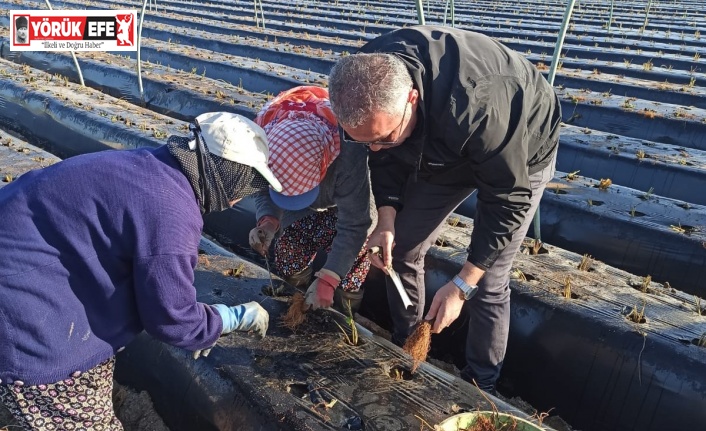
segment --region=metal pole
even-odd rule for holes
[[[76,68],[78,73],[80,83],[82,87],[85,87],[85,84],[81,69],[74,51],[72,50],[71,49],[71,54]],[[53,10],[53,9],[49,1],[50,0],[45,0],[47,6],[49,10]]]
[[[557,38],[551,66],[547,78],[549,84],[553,86],[554,81],[560,57],[563,44],[576,0],[569,0],[565,12],[562,24]],[[540,208],[538,205],[533,221],[533,227],[535,239],[541,242],[540,215]]]
[[[443,25],[446,25],[447,17],[448,17],[447,12],[448,14],[448,9],[450,1],[451,0],[446,0],[444,12],[444,16]]]
[[[262,28],[265,29],[265,20],[263,7],[262,0],[257,0],[259,1],[260,9],[260,13],[262,21]]]
[[[258,8],[257,1],[257,0],[254,0],[254,20],[255,18],[256,27],[260,28],[259,27]]]
[[[451,13],[451,27],[455,27],[455,1],[453,0],[451,0],[451,9],[450,7]]]
[[[553,86],[555,76],[562,50],[564,41],[576,0],[569,0],[565,12],[556,43],[551,65],[547,79],[552,86]]]
[[[614,5],[614,0],[611,0],[610,6],[610,10],[608,23],[607,28],[608,33],[610,33],[611,29],[613,15]]]
[[[642,29],[643,31],[646,30],[646,27],[648,23],[648,15],[651,8],[651,6],[652,0],[648,0],[647,6],[645,12],[645,17]]]
[[[140,97],[144,103],[144,95],[142,79],[141,74],[141,35],[145,13],[148,0],[144,0],[141,11],[137,39],[137,67],[138,85]]]
[[[416,0],[416,4],[418,19],[418,21],[420,25],[424,25],[425,24],[425,20],[423,6],[423,0]]]
[[[261,0],[254,0],[254,7],[255,17],[256,27],[260,28],[259,27],[261,17],[262,21],[262,28],[265,29],[265,23],[264,12]],[[258,17],[258,4],[259,6],[259,14],[260,18]]]

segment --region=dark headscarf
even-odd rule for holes
[[[166,144],[171,154],[176,158],[193,189],[201,209],[202,214],[225,210],[230,207],[229,202],[266,190],[269,185],[263,176],[250,166],[228,160],[210,153],[197,125],[190,125],[191,137],[170,136]],[[196,141],[195,149],[189,149],[189,143],[192,139]]]

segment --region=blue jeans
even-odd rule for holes
[[[393,251],[393,267],[399,274],[405,288],[416,307],[405,308],[391,280],[386,276],[387,294],[393,326],[392,341],[401,345],[410,334],[414,327],[423,317],[425,302],[424,259],[427,252],[440,233],[445,221],[458,205],[471,195],[476,189],[470,188],[434,185],[418,179],[410,188],[406,196],[404,209],[398,213],[395,221],[396,245]],[[474,380],[480,388],[492,392],[498,378],[504,357],[508,338],[510,311],[510,294],[509,283],[511,266],[530,226],[546,185],[554,177],[556,156],[550,165],[529,177],[532,191],[531,206],[523,223],[514,234],[511,242],[499,255],[491,269],[485,273],[479,284],[479,291],[469,302],[469,328],[466,344],[466,365],[462,371],[463,379],[470,381]]]

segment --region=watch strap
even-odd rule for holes
[[[469,285],[462,279],[457,275],[451,281],[462,291],[464,299],[467,300],[471,299],[478,291],[478,285]]]

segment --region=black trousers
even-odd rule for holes
[[[395,222],[395,247],[393,251],[393,267],[399,274],[405,288],[416,307],[405,308],[391,280],[386,276],[387,293],[393,325],[392,341],[401,345],[410,334],[414,327],[423,317],[425,304],[424,259],[427,252],[440,233],[445,221],[458,205],[471,195],[476,189],[471,188],[435,185],[419,180],[408,189],[403,210],[398,213]],[[466,364],[461,375],[468,381],[475,380],[481,389],[493,391],[498,378],[504,357],[508,338],[510,310],[510,294],[509,283],[511,266],[531,224],[535,212],[547,183],[553,178],[556,157],[548,167],[530,176],[532,192],[531,206],[524,222],[515,233],[510,244],[501,252],[495,263],[480,281],[478,293],[470,300],[469,313],[469,329],[466,345]]]

